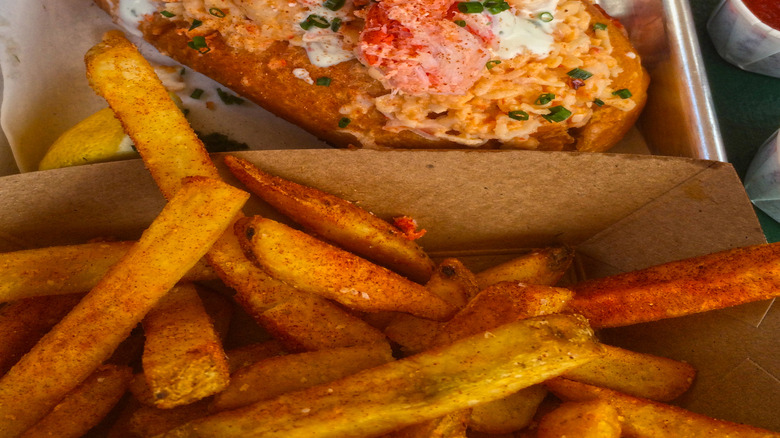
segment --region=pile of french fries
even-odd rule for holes
[[[224,164],[243,185],[240,189],[225,183],[204,148],[150,66],[121,32],[110,32],[86,56],[88,79],[118,116],[168,203],[137,242],[98,241],[0,254],[0,390],[0,437],[79,437],[89,433],[112,437],[485,437],[691,437],[706,436],[777,437],[779,433],[706,417],[669,404],[691,387],[696,371],[688,363],[626,350],[599,342],[593,330],[697,313],[777,296],[780,292],[780,245],[762,245],[736,249],[564,287],[556,286],[572,264],[574,253],[569,247],[541,248],[476,274],[454,257],[434,262],[406,232],[341,198],[268,174],[243,158],[227,155]],[[238,312],[251,318],[266,338],[225,349],[232,321]],[[300,227],[240,213],[251,192],[275,208]]]

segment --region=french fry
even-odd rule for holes
[[[79,302],[83,295],[76,294],[59,296],[37,297],[18,300],[0,307],[0,377],[4,374],[44,335],[58,322]]]
[[[465,306],[478,292],[478,288],[474,274],[456,258],[446,258],[439,263],[425,286],[431,292],[459,309]],[[405,313],[393,313],[387,317],[383,330],[390,340],[400,345],[404,352],[408,354],[419,352],[431,345],[440,330],[443,326],[444,322],[421,318]]]
[[[106,100],[134,143],[151,175],[166,198],[170,198],[179,189],[182,177],[199,176],[219,178],[218,172],[205,149],[182,113],[172,100],[151,66],[138,51],[136,47],[117,30],[105,33],[102,41],[90,49],[85,56],[88,80],[93,89]],[[374,342],[383,337],[382,333],[325,299],[314,297],[297,298],[304,293],[284,288],[278,288],[269,276],[245,257],[232,229],[215,242],[207,257],[210,263],[224,283],[236,291],[235,300],[263,326],[269,325],[274,330],[290,329],[280,337],[294,349],[303,345],[318,348],[355,345]],[[301,318],[295,315],[316,316],[323,324],[321,330],[309,331],[307,327],[316,325],[312,320],[301,326]],[[271,308],[281,304],[294,312],[265,312]]]
[[[672,262],[618,275],[585,281],[571,287],[576,294],[570,305],[570,311],[586,316],[595,328],[622,326],[687,315],[771,298],[780,295],[780,242],[777,243],[748,246]]]
[[[537,429],[537,438],[556,438],[567,437],[590,438],[620,438],[622,430],[617,410],[604,400],[592,400],[577,402],[566,402],[556,409],[543,416],[540,420]]]
[[[470,413],[468,424],[472,430],[492,434],[510,433],[521,430],[532,423],[538,407],[548,393],[545,387],[539,384],[530,386],[500,399],[475,406]]]
[[[142,360],[143,366],[143,374],[150,389],[155,405],[161,408],[170,408],[190,403],[220,392],[228,386],[230,379],[228,362],[218,334],[199,296],[196,286],[189,283],[179,283],[159,300],[155,307],[150,310],[142,322],[146,338]]]
[[[567,289],[553,287],[522,284],[511,282],[500,282],[483,290],[452,318],[447,322],[434,340],[434,345],[443,345],[454,341],[463,337],[486,331],[505,323],[519,319],[556,313],[564,308],[572,296],[572,292]]]
[[[302,185],[264,172],[246,160],[229,155],[223,160],[232,173],[251,191],[314,234],[328,241],[421,283],[428,281],[434,269],[434,262],[414,240],[409,239],[398,229],[384,220],[345,200],[314,188]]]
[[[467,438],[469,410],[458,410],[433,420],[415,424],[389,433],[381,436],[383,438]]]
[[[696,372],[694,367],[686,363],[662,357],[639,353],[612,346],[605,345],[605,354],[582,366],[567,372],[564,377],[580,382],[612,389],[635,396],[663,402],[674,400],[685,392],[692,385]]]
[[[81,437],[100,422],[111,410],[126,392],[132,373],[129,367],[113,365],[102,365],[83,382],[67,394],[64,399],[55,406],[50,413],[23,434],[22,438],[34,438],[52,436],[63,438],[77,438]]]
[[[130,241],[96,242],[75,245],[59,246],[0,253],[0,303],[38,296],[85,293],[92,289],[113,264],[123,256],[134,243]],[[184,280],[189,281],[213,280],[217,278],[216,273],[202,259],[185,275]]]
[[[140,239],[89,293],[0,380],[0,436],[9,437],[17,436],[33,425],[112,354],[114,350],[164,294],[196,263],[231,222],[248,198],[247,193],[215,180],[199,178],[189,180],[145,231]]]
[[[479,334],[449,345],[366,370],[334,382],[283,395],[275,399],[220,413],[191,422],[172,430],[160,437],[198,436],[203,437],[257,436],[294,438],[299,437],[340,437],[377,435],[464,409],[473,404],[499,398],[550,378],[597,356],[601,350],[585,320],[576,316],[552,315],[547,317],[517,321],[495,329],[490,336]]]
[[[383,364],[394,360],[389,344],[383,343],[292,354],[265,359],[240,369],[231,375],[230,385],[223,391],[216,395],[210,407],[211,411],[215,412],[232,409],[248,405],[258,401],[270,399],[286,393],[333,381],[365,369]]]
[[[227,351],[228,363],[231,374],[239,369],[252,364],[261,360],[286,354],[286,352],[282,344],[276,340],[270,340],[268,341],[260,342],[247,345]]]
[[[746,425],[715,419],[685,410],[679,407],[630,396],[616,391],[561,378],[556,378],[544,383],[548,389],[557,396],[567,401],[584,401],[596,399],[605,400],[616,409],[621,419],[622,430],[625,435],[640,438],[666,436],[678,438],[689,438],[707,436],[751,438],[779,437],[780,433],[770,431]]]
[[[478,272],[476,276],[480,290],[498,282],[509,281],[539,285],[555,286],[571,265],[574,259],[574,250],[566,246],[551,246],[532,250],[527,253],[500,264]]]
[[[243,218],[236,222],[235,229],[241,244],[247,254],[274,277],[301,290],[326,297],[354,309],[367,312],[394,311],[406,312],[422,317],[439,320],[447,319],[455,312],[456,308],[430,292],[424,287],[369,261],[271,219],[256,216]]]

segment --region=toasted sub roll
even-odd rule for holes
[[[118,0],[94,0],[125,28],[141,31],[142,37],[164,54],[222,84],[264,108],[306,130],[335,147],[436,149],[455,148],[607,151],[633,126],[644,105],[649,78],[622,25],[588,0],[493,0],[460,2],[453,0],[345,0],[186,0],[152,3],[157,8],[140,12],[137,22],[122,21]]]

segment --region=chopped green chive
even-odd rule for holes
[[[568,74],[567,75],[575,79],[587,80],[588,78],[592,77],[592,73],[588,71],[579,68],[575,68],[566,73]]]
[[[190,96],[191,98],[196,99],[200,99],[202,96],[205,90],[197,88],[195,89],[194,89]]]
[[[553,21],[554,17],[552,13],[548,12],[541,12],[538,16],[539,19],[544,22],[549,22]]]
[[[467,2],[462,2],[457,5],[458,10],[462,13],[481,13],[484,9],[483,4],[477,1],[469,1]]]
[[[309,30],[311,27],[326,28],[330,27],[330,24],[327,19],[321,16],[312,14],[307,17],[305,21],[301,22],[300,25],[304,30]]]
[[[615,91],[611,94],[618,96],[622,99],[627,99],[631,97],[632,97],[632,93],[627,89],[622,89]]]
[[[342,24],[342,19],[337,17],[338,18],[334,18],[331,23],[331,29],[333,32],[337,32],[340,28]]]
[[[323,4],[324,7],[328,9],[333,11],[337,11],[343,7],[345,3],[345,0],[325,0]]]
[[[462,27],[466,27],[466,22],[463,20],[455,20],[454,22],[457,26]]]
[[[487,62],[486,63],[486,67],[489,71],[490,70],[494,67],[499,64],[501,64],[501,61],[499,60],[491,60]]]
[[[564,107],[559,105],[560,106],[556,106],[549,108],[550,112],[546,115],[542,115],[542,117],[551,122],[560,122],[566,120],[572,113]]]
[[[598,106],[603,106],[605,103],[601,99],[595,98],[593,102]]]
[[[484,2],[484,8],[488,10],[490,13],[494,15],[510,9],[510,5],[504,0],[488,0]]]
[[[190,42],[188,42],[188,46],[193,49],[203,54],[204,54],[210,51],[210,49],[207,44],[204,36],[194,36]]]
[[[555,99],[555,94],[551,93],[544,93],[539,96],[534,103],[537,105],[544,105],[551,102],[551,101]]]
[[[527,112],[520,110],[514,110],[516,111],[511,111],[508,113],[508,117],[512,119],[522,121],[529,120],[529,115]]]
[[[603,23],[594,23],[593,25],[593,29],[596,30],[604,30],[607,28],[607,24]]]
[[[199,27],[203,24],[201,20],[194,19],[189,29],[190,31]]]
[[[226,16],[225,12],[218,8],[214,7],[209,9],[209,13],[213,16],[217,17],[218,18],[223,18]]]
[[[223,103],[227,105],[239,105],[243,103],[244,99],[240,98],[225,91],[217,87],[217,92],[219,96]]]
[[[167,18],[170,18],[175,16],[175,14],[169,11],[165,10],[164,10],[160,12],[161,15]]]
[[[351,122],[350,118],[344,117],[339,120],[338,125],[339,128],[346,128]]]
[[[320,77],[316,79],[315,84],[319,86],[330,86],[331,82],[331,78],[327,77]]]

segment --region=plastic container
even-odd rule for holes
[[[756,207],[760,209],[780,223],[780,128],[763,144],[754,157],[749,167],[744,180],[745,189],[750,199]]]
[[[712,14],[707,24],[707,29],[716,49],[722,58],[744,70],[780,78],[780,30],[774,28],[759,19],[742,0],[723,0]],[[779,6],[778,0],[764,0],[766,8],[775,8]]]

